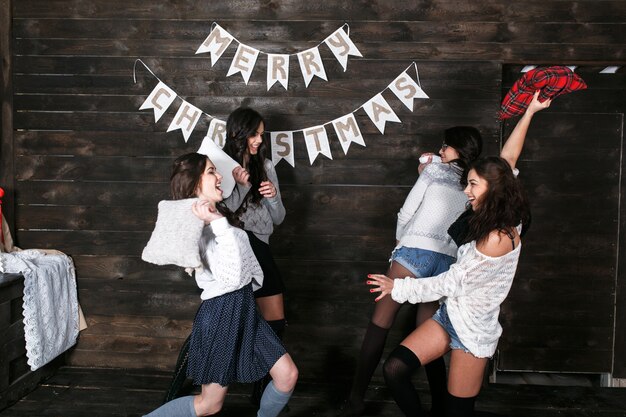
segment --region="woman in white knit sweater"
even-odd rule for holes
[[[298,371],[293,361],[274,332],[256,309],[252,287],[258,288],[263,279],[263,274],[244,231],[232,225],[238,222],[222,202],[221,177],[214,165],[204,154],[192,153],[179,157],[174,163],[171,184],[173,199],[198,198],[192,207],[193,213],[205,223],[199,245],[203,268],[195,276],[198,287],[202,290],[202,302],[195,317],[190,338],[187,374],[196,384],[202,386],[201,395],[181,397],[168,402],[152,412],[147,417],[190,417],[214,415],[220,411],[229,386],[232,382],[254,382],[269,372],[274,380],[264,389],[257,417],[276,417],[288,401],[298,378]]]
[[[391,276],[422,277],[436,275],[447,270],[456,258],[457,246],[447,233],[449,227],[464,209],[467,199],[463,192],[462,180],[466,175],[469,164],[479,156],[482,148],[482,139],[478,130],[472,127],[458,126],[444,130],[444,141],[439,152],[440,161],[433,161],[433,154],[423,154],[428,160],[419,167],[420,175],[399,212],[396,231],[396,246],[392,253],[387,274]],[[380,361],[388,333],[402,304],[388,297],[376,305],[365,335],[358,358],[356,370],[348,400],[338,415],[342,417],[358,416],[364,412],[364,396],[373,374]],[[446,390],[446,372],[444,360],[440,358],[425,366],[430,386],[433,412],[442,408]],[[420,305],[417,311],[416,326],[433,316],[439,304],[432,302]]]
[[[464,192],[467,197],[470,215],[462,229],[456,263],[447,271],[427,279],[408,277],[401,279],[391,279],[385,275],[371,274],[367,283],[374,286],[370,291],[380,293],[375,301],[384,300],[388,294],[398,303],[408,302],[419,303],[438,301],[442,304],[433,317],[427,320],[413,332],[391,353],[384,366],[385,379],[395,400],[407,417],[427,415],[421,410],[419,399],[411,381],[411,376],[417,368],[438,359],[451,350],[451,355],[447,394],[443,415],[456,417],[473,415],[474,401],[480,390],[486,363],[495,351],[502,329],[498,321],[500,306],[508,294],[516,269],[521,247],[520,225],[529,223],[529,206],[516,174],[515,165],[522,149],[527,129],[534,113],[550,105],[550,100],[540,103],[536,95],[498,157],[482,158],[472,163]]]

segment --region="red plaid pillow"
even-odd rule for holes
[[[528,71],[521,78],[516,81],[503,100],[499,114],[499,119],[505,119],[516,115],[523,114],[532,100],[535,91],[540,90],[539,97],[539,101],[542,102],[549,98],[553,99],[563,94],[587,88],[586,84],[581,77],[576,74],[570,69],[564,66],[551,66],[553,67],[539,68]]]

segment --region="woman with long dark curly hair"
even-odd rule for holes
[[[243,229],[247,232],[251,245],[264,274],[264,286],[253,293],[262,316],[281,339],[286,325],[283,300],[284,286],[282,278],[269,246],[269,240],[275,225],[281,224],[285,216],[285,208],[282,202],[277,174],[271,160],[267,158],[267,146],[264,138],[265,122],[262,116],[255,110],[241,107],[235,110],[228,117],[226,127],[226,139],[224,151],[241,165],[232,172],[237,184],[225,203],[243,224]],[[254,403],[258,402],[265,386],[269,380],[269,375],[254,385],[251,399]]]
[[[246,232],[251,246],[264,275],[263,286],[254,292],[256,303],[262,315],[277,336],[282,339],[286,323],[283,302],[284,283],[269,247],[269,240],[275,225],[281,224],[285,216],[285,210],[281,197],[277,175],[272,163],[266,156],[267,147],[263,138],[265,125],[263,117],[251,108],[238,108],[230,114],[227,120],[227,135],[224,151],[241,165],[231,172],[236,182],[236,186],[230,196],[221,203],[230,212],[229,217]],[[191,389],[186,378],[190,338],[186,339],[180,351],[172,380],[164,401],[169,401],[187,392]],[[254,383],[251,400],[254,404],[258,405],[271,376],[267,375],[260,380]]]
[[[517,133],[523,132],[522,136],[512,136],[514,140],[503,147],[500,157],[491,156],[479,159],[471,164],[464,192],[468,200],[468,210],[450,227],[449,232],[458,245],[457,260],[448,271],[422,280],[411,277],[392,279],[384,275],[374,274],[368,276],[367,284],[374,286],[370,291],[380,293],[375,301],[383,300],[388,294],[396,302],[420,303],[438,301],[441,305],[434,315],[415,330],[390,354],[384,365],[383,371],[386,382],[397,404],[407,416],[425,416],[410,376],[421,366],[429,364],[451,351],[446,397],[440,414],[447,417],[473,416],[474,402],[480,390],[487,361],[494,354],[502,329],[498,321],[500,306],[509,292],[516,270],[521,248],[521,226],[530,223],[530,210],[526,196],[517,175],[515,165],[521,152],[526,131],[533,113],[549,106],[550,100],[539,104],[536,93],[529,109],[516,126]]]
[[[444,141],[439,151],[440,160],[434,160],[433,154],[421,154],[426,159],[418,168],[420,174],[399,212],[396,230],[396,245],[391,255],[387,276],[399,276],[422,277],[436,275],[447,270],[456,259],[457,245],[445,232],[464,209],[467,199],[463,192],[462,182],[466,178],[469,165],[480,155],[482,148],[482,138],[477,128],[466,126],[457,126],[444,130]],[[366,331],[357,360],[357,365],[349,396],[337,417],[352,417],[361,415],[365,409],[365,394],[374,372],[380,362],[388,334],[402,305],[389,297],[377,303]],[[432,398],[432,411],[436,413],[443,405],[446,387],[446,368],[442,357],[425,366]],[[438,303],[432,302],[418,305],[415,323],[416,327],[432,316],[438,308]]]

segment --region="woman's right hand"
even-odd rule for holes
[[[223,215],[217,211],[215,205],[210,202],[206,200],[199,200],[192,205],[192,211],[194,215],[205,222],[205,224],[209,224],[213,221],[223,217]]]
[[[544,102],[540,102],[538,98],[541,90],[537,90],[534,94],[532,101],[530,102],[526,111],[526,114],[529,114],[531,116],[535,113],[539,111],[549,107],[551,103],[552,99],[546,99]]]
[[[233,169],[232,173],[233,177],[237,183],[243,186],[245,186],[249,185],[249,179],[250,175],[247,170],[240,166],[238,166]]]

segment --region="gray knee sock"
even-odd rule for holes
[[[276,417],[288,402],[292,394],[293,390],[286,393],[278,391],[275,387],[273,381],[270,382],[265,389],[261,398],[259,411],[258,409],[257,417]]]
[[[145,417],[197,417],[194,407],[194,396],[185,396],[173,400],[164,404],[159,408],[144,416]]]

